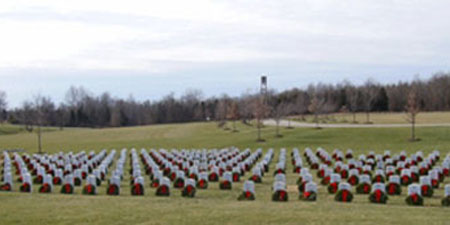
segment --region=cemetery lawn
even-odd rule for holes
[[[59,193],[61,187],[56,185],[52,194],[37,194],[38,185],[33,185],[34,193],[26,194],[18,192],[19,183],[14,183],[14,192],[8,193],[0,192],[0,224],[108,224],[300,224],[397,224],[401,225],[424,224],[450,224],[450,208],[441,207],[440,202],[443,195],[443,185],[436,191],[433,198],[425,198],[425,207],[408,207],[404,201],[407,191],[404,186],[402,196],[390,196],[387,205],[377,205],[369,203],[367,195],[356,195],[352,203],[336,203],[333,195],[328,194],[325,187],[319,185],[318,201],[314,202],[305,202],[298,200],[298,191],[295,184],[297,177],[292,171],[293,167],[290,162],[290,153],[293,147],[298,147],[302,153],[305,147],[315,148],[320,146],[331,152],[335,147],[344,150],[351,147],[356,155],[373,150],[380,153],[389,148],[393,154],[405,149],[410,153],[421,150],[426,154],[435,149],[440,149],[442,158],[450,152],[450,127],[417,127],[417,136],[423,140],[416,142],[408,142],[410,128],[328,128],[324,129],[304,128],[288,129],[280,128],[283,138],[275,138],[275,127],[264,127],[262,134],[265,142],[257,144],[255,128],[236,122],[239,132],[234,133],[229,130],[219,129],[215,123],[188,123],[137,127],[98,129],[85,129],[73,128],[43,133],[43,147],[45,152],[71,151],[131,148],[212,148],[235,146],[242,149],[248,147],[254,150],[259,146],[265,149],[286,147],[288,159],[286,171],[289,195],[289,201],[285,203],[271,202],[272,175],[278,155],[277,150],[269,172],[264,175],[262,184],[256,184],[256,200],[252,202],[240,202],[236,200],[242,189],[243,182],[234,183],[232,191],[220,191],[217,183],[209,183],[208,190],[197,190],[196,198],[186,199],[181,197],[180,190],[171,189],[171,197],[158,197],[154,195],[155,190],[149,187],[149,178],[145,177],[145,196],[130,196],[129,175],[125,175],[120,196],[110,197],[105,195],[106,190],[105,181],[99,186],[99,196],[82,196],[80,187],[75,187],[75,195],[63,195]],[[0,132],[0,149],[23,148],[29,153],[36,152],[37,137],[34,133],[18,132],[7,134]],[[249,177],[251,173],[246,173],[244,180]],[[447,177],[444,183],[450,183]]]

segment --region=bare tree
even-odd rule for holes
[[[26,131],[31,132],[33,131],[33,126],[35,119],[34,120],[35,115],[33,107],[33,103],[29,101],[24,101],[22,105],[22,108],[19,115],[20,119],[22,122]]]
[[[257,140],[258,142],[262,142],[265,140],[261,138],[262,119],[263,120],[267,115],[269,110],[266,104],[264,104],[263,100],[261,97],[258,97],[254,98],[252,103],[253,107],[253,113],[254,117],[256,120],[257,136]]]
[[[410,92],[408,96],[408,99],[407,104],[405,107],[407,114],[407,121],[411,123],[411,137],[410,141],[416,141],[420,139],[416,139],[415,131],[416,117],[417,115],[420,111],[420,106],[418,102],[417,92],[414,87]]]
[[[310,104],[308,107],[309,112],[314,115],[314,117],[313,121],[315,122],[317,130],[318,129],[320,129],[319,123],[319,119],[318,116],[322,109],[324,102],[325,102],[324,99],[320,99],[316,96],[318,95],[313,95],[315,96],[311,99]]]
[[[287,103],[285,107],[284,108],[284,116],[285,116],[288,123],[286,128],[289,129],[294,129],[293,125],[292,127],[291,124],[292,118],[289,116],[291,115],[296,111],[296,107],[297,107],[295,103]]]
[[[348,104],[348,110],[351,112],[352,116],[352,121],[353,123],[357,123],[356,118],[356,113],[358,109],[359,96],[359,92],[358,89],[353,86],[350,86],[350,85],[346,87],[346,93]]]
[[[332,113],[337,111],[338,105],[337,107],[337,103],[330,99],[325,100],[327,101],[322,102],[324,103],[319,108],[319,110],[318,110],[320,114],[324,114],[327,121],[336,121],[336,120],[332,114]]]
[[[6,98],[7,96],[5,92],[0,90],[0,124],[3,124],[6,119],[7,115],[7,110],[6,112],[7,107],[7,103]]]
[[[279,131],[279,126],[282,118],[287,115],[288,104],[283,102],[275,106],[274,110],[273,111],[273,117],[275,121],[276,125],[276,133],[275,137],[280,138],[278,137],[282,137],[282,136]]]
[[[61,131],[62,130],[63,130],[65,125],[65,121],[67,121],[67,119],[66,106],[63,104],[61,104],[55,112],[56,119],[56,123]]]
[[[229,109],[228,108],[229,104],[228,103],[228,98],[229,97],[225,96],[221,98],[218,103],[215,112],[215,119],[219,122],[218,126],[221,128],[225,126],[226,123],[227,113]]]
[[[236,101],[231,101],[230,104],[229,109],[227,113],[227,119],[232,120],[233,126],[233,132],[237,132],[238,131],[236,127],[236,121],[239,120],[239,112],[238,103],[237,105]]]
[[[340,108],[339,112],[342,113],[343,117],[342,115],[342,122],[347,123],[348,121],[346,117],[346,115],[347,115],[349,111],[346,105],[344,105]]]
[[[370,79],[368,80],[367,80],[363,88],[364,92],[363,91],[364,97],[365,108],[366,116],[366,123],[371,123],[370,118],[370,113],[372,109],[374,100],[376,99],[377,95],[377,90],[375,82],[371,79]]]
[[[295,102],[295,106],[296,112],[300,115],[302,120],[304,121],[305,120],[304,116],[308,111],[308,107],[310,103],[310,100],[307,94],[303,92],[296,98]]]
[[[34,115],[35,122],[34,122],[37,128],[36,135],[37,133],[38,147],[38,153],[41,154],[42,152],[42,128],[41,128],[44,123],[45,118],[44,109],[46,99],[40,95],[38,95],[34,97]]]

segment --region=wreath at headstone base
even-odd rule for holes
[[[402,191],[400,184],[395,183],[391,183],[387,185],[386,190],[389,195],[400,195]]]
[[[386,203],[388,199],[388,195],[384,192],[380,190],[377,190],[370,194],[369,198],[370,202],[375,203],[385,204]]]
[[[353,199],[353,195],[350,191],[346,190],[341,190],[337,192],[335,196],[335,200],[341,202],[351,202]]]
[[[184,187],[182,191],[182,196],[185,197],[189,197],[191,198],[195,197],[196,190],[195,187],[194,187],[190,185],[189,185],[185,187]]]
[[[83,188],[82,194],[83,193],[85,195],[96,195],[96,186],[89,184],[87,185]]]
[[[51,193],[51,187],[50,185],[46,183],[47,184],[43,184],[39,189],[39,193]]]
[[[208,187],[208,181],[206,180],[199,180],[196,185],[197,185],[197,188],[202,189],[207,189]]]
[[[432,197],[434,192],[433,188],[429,185],[422,185],[421,188],[421,192],[424,197]]]
[[[288,193],[285,191],[277,191],[272,194],[272,201],[288,201]]]
[[[68,184],[66,184],[61,187],[61,191],[59,191],[63,194],[73,194],[74,189],[72,185]]]
[[[245,191],[240,194],[242,195],[239,195],[238,199],[239,201],[246,200],[251,200],[249,201],[255,200],[255,197],[253,193],[249,191],[245,192]]]
[[[157,188],[156,192],[156,196],[170,196],[170,192],[169,187],[168,187],[165,185],[161,185]]]
[[[442,206],[444,206],[449,207],[450,205],[450,196],[446,196],[448,197],[443,198],[441,202]]]
[[[304,192],[300,194],[299,198],[300,200],[309,201],[316,201],[317,197],[317,193],[315,192]]]
[[[110,184],[107,190],[107,195],[119,195],[120,193],[119,187],[118,186],[114,184]]]
[[[338,184],[339,183],[332,183],[328,185],[328,192],[331,194],[333,194],[337,192]]]
[[[231,182],[227,181],[222,181],[224,182],[220,182],[219,186],[221,190],[230,190],[232,189],[232,185]]]
[[[423,197],[417,194],[413,194],[413,195],[408,196],[405,200],[408,205],[421,206],[423,205]]]
[[[21,185],[20,188],[20,192],[31,192],[31,186],[27,183],[25,183]]]
[[[359,184],[356,189],[356,193],[359,194],[369,194],[371,190],[371,185],[367,183],[361,183],[363,184]]]

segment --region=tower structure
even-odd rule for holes
[[[261,77],[260,92],[260,97],[262,98],[263,104],[265,104],[267,100],[267,94],[268,90],[267,85],[267,77],[266,75],[262,75]]]

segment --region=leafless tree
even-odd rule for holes
[[[350,85],[346,87],[346,93],[348,104],[348,110],[351,112],[352,116],[352,121],[353,123],[357,123],[356,118],[356,113],[358,109],[359,95],[359,93],[358,89],[351,85],[350,87]]]
[[[269,111],[268,106],[265,104],[264,103],[262,98],[261,97],[257,97],[255,98],[254,98],[252,103],[253,107],[253,111],[254,117],[256,121],[257,135],[257,140],[258,142],[262,142],[265,140],[261,138],[261,131],[262,125],[263,127],[262,121],[267,115]]]
[[[411,122],[411,137],[410,141],[417,141],[415,131],[416,117],[418,113],[419,115],[420,109],[420,107],[418,101],[417,91],[416,91],[414,87],[410,92],[408,96],[408,99],[407,104],[405,107],[407,114],[407,120],[410,124]]]
[[[346,123],[348,122],[346,116],[347,115],[349,111],[347,107],[348,106],[343,105],[340,109],[339,112],[342,113],[343,117],[342,118],[342,122]]]
[[[370,118],[370,112],[372,111],[373,103],[377,96],[377,90],[375,82],[371,79],[367,80],[363,88],[364,100],[365,109],[366,115],[366,123],[371,123]]]
[[[37,136],[38,144],[38,153],[42,153],[42,126],[46,125],[46,121],[48,121],[49,115],[50,117],[49,112],[55,107],[50,99],[51,98],[47,98],[40,95],[36,95],[34,98],[33,106],[34,110],[34,123],[37,128],[36,132]]]
[[[219,122],[218,126],[220,127],[224,127],[226,123],[227,113],[228,115],[229,100],[228,96],[223,96],[219,101],[216,108],[215,112],[215,119]]]
[[[280,138],[278,137],[282,137],[282,136],[279,131],[279,126],[282,118],[283,118],[287,115],[289,104],[284,103],[282,102],[275,106],[274,110],[273,111],[273,117],[275,121],[276,125],[276,132],[275,137]]]
[[[7,105],[6,96],[7,98],[6,92],[0,90],[0,124],[3,124],[6,119],[7,115]]]
[[[286,128],[289,129],[294,129],[294,128],[291,124],[292,119],[291,116],[292,114],[296,112],[296,107],[297,107],[295,103],[285,103],[284,112],[284,116],[285,116],[288,123]]]
[[[295,111],[300,115],[302,120],[304,121],[305,120],[304,116],[308,111],[308,107],[310,103],[310,100],[307,94],[305,93],[301,93],[295,100]]]
[[[309,112],[314,115],[314,117],[313,121],[315,122],[317,130],[318,129],[320,128],[319,124],[319,120],[318,116],[322,109],[323,105],[325,101],[322,97],[322,99],[319,99],[317,95],[314,94],[313,98],[312,98],[309,106],[308,107]]]
[[[254,109],[253,105],[253,101],[255,97],[253,93],[252,95],[249,91],[247,92],[242,94],[239,98],[238,104],[239,114],[243,124],[250,126],[253,125],[247,121],[253,118],[254,112],[253,114]]]
[[[33,130],[33,125],[35,120],[34,117],[35,116],[33,107],[33,103],[29,101],[24,101],[22,105],[21,111],[20,111],[17,115],[24,126],[25,130],[29,132],[32,132]]]
[[[326,101],[325,100],[320,108],[319,106],[319,114],[323,114],[325,115],[325,119],[329,121],[335,121],[335,119],[333,115],[331,114],[334,112],[336,112],[338,107],[336,102],[328,98]]]
[[[230,101],[229,109],[227,113],[227,119],[231,120],[233,124],[233,132],[237,132],[238,131],[236,127],[236,121],[239,120],[239,112],[238,103],[237,105],[236,101]]]

